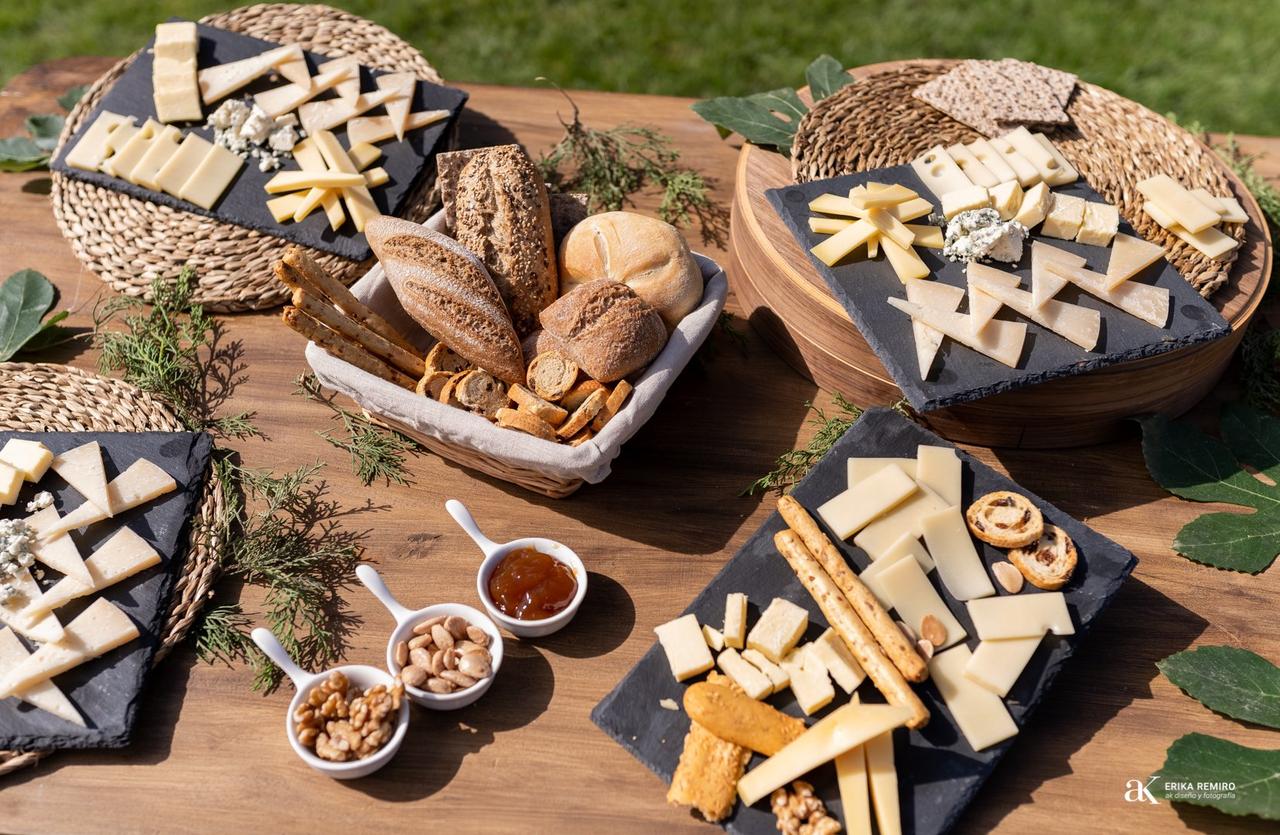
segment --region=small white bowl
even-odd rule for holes
[[[286,736],[295,752],[305,763],[318,772],[337,780],[351,780],[369,775],[386,765],[400,749],[407,731],[409,720],[409,704],[407,699],[402,699],[396,722],[396,729],[391,739],[372,755],[364,759],[345,762],[334,762],[321,758],[299,741],[295,731],[294,713],[314,688],[320,685],[335,671],[343,673],[349,681],[363,691],[380,684],[391,688],[396,681],[386,671],[367,665],[343,665],[315,674],[304,671],[294,663],[284,648],[269,630],[259,627],[252,631],[251,636],[255,643],[294,683],[297,692],[290,703],[285,719]]]
[[[449,499],[445,506],[450,515],[472,539],[485,555],[477,574],[477,594],[492,619],[516,636],[524,638],[542,637],[558,631],[570,622],[576,614],[586,594],[587,586],[587,572],[582,561],[574,551],[558,541],[539,537],[527,537],[500,544],[489,540],[479,529],[473,517],[464,505],[456,499]],[[576,583],[575,595],[566,608],[547,618],[535,620],[522,620],[504,614],[491,599],[488,590],[489,579],[503,558],[511,552],[521,548],[531,548],[552,557],[569,568],[573,573]]]
[[[390,612],[396,623],[387,644],[386,653],[387,669],[397,677],[402,667],[395,661],[395,648],[400,641],[408,641],[415,637],[413,627],[431,617],[453,615],[463,617],[470,624],[480,628],[490,637],[491,675],[470,687],[447,694],[438,694],[405,684],[405,691],[416,704],[432,710],[443,711],[457,710],[472,704],[487,692],[497,675],[504,656],[503,638],[496,625],[483,613],[468,605],[448,603],[431,605],[415,611],[402,606],[387,587],[378,572],[366,563],[356,567],[356,576]]]

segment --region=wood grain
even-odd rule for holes
[[[324,408],[286,395],[304,366],[301,343],[268,313],[226,317],[226,340],[242,342],[248,377],[225,408],[254,410],[269,439],[233,443],[248,465],[284,469],[324,459],[333,496],[358,512],[343,519],[349,528],[366,532],[366,555],[408,605],[475,600],[474,573],[481,556],[443,512],[445,498],[463,498],[491,537],[547,533],[575,547],[592,572],[590,594],[576,622],[562,634],[534,642],[511,642],[500,677],[481,703],[454,715],[415,711],[402,754],[377,776],[350,784],[335,783],[301,766],[284,740],[283,717],[291,694],[253,695],[247,670],[199,664],[190,649],[179,649],[160,667],[143,700],[134,744],[126,750],[58,754],[3,782],[6,831],[320,831],[339,827],[394,831],[450,824],[459,831],[707,832],[711,829],[663,803],[664,785],[589,723],[589,711],[653,642],[652,627],[678,613],[770,512],[772,499],[739,497],[742,488],[810,434],[805,401],[829,402],[744,325],[742,299],[730,299],[746,348],[717,332],[682,376],[653,420],[628,444],[608,480],[560,501],[542,498],[422,453],[410,462],[413,485],[364,488],[350,472],[348,460],[315,435],[333,427]],[[960,831],[1262,832],[1267,826],[1189,807],[1125,803],[1124,781],[1157,773],[1169,742],[1187,731],[1212,733],[1258,747],[1280,747],[1277,733],[1239,725],[1204,709],[1157,674],[1155,660],[1203,642],[1241,645],[1280,661],[1280,638],[1271,626],[1280,568],[1254,578],[1200,567],[1172,554],[1168,546],[1179,527],[1208,508],[1174,500],[1150,482],[1132,429],[1120,441],[1067,453],[973,449],[976,455],[1131,549],[1141,559],[1134,575],[963,819]],[[81,269],[55,228],[40,173],[0,176],[0,264],[38,268],[56,282],[77,326],[86,326],[101,283]],[[737,154],[678,99],[575,92],[588,124],[651,123],[673,136],[687,164],[717,179],[716,198],[728,206]],[[463,85],[472,95],[462,140],[469,146],[519,139],[537,154],[556,140],[565,103],[555,92]],[[44,65],[14,79],[0,100],[0,136],[14,133],[27,113],[51,111],[55,95],[109,67],[110,59],[77,59]],[[346,654],[351,662],[380,663],[391,621],[370,595],[355,587],[344,596],[360,622]],[[261,602],[256,592],[225,583],[219,601],[241,596],[249,612]],[[52,358],[93,369],[97,355],[86,349]],[[1257,139],[1253,149],[1280,151],[1280,143]],[[1216,396],[1194,413],[1211,418]],[[651,211],[657,201],[646,194],[638,208]]]

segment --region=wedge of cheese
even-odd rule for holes
[[[57,685],[50,681],[42,681],[14,694],[17,698],[68,722],[84,727],[85,723],[83,717]],[[0,631],[0,669],[7,670],[24,662],[30,654],[13,631],[7,627]]]
[[[392,88],[361,94],[353,99],[340,98],[308,102],[298,108],[299,119],[303,127],[308,133],[313,135],[317,132],[332,130],[341,126],[349,120],[383,104],[388,103],[400,95],[399,90]]]
[[[118,514],[151,501],[176,489],[176,481],[160,467],[145,459],[140,459],[108,484],[109,505],[114,513]],[[82,528],[107,518],[107,514],[87,501],[49,527],[36,526],[37,535],[45,540],[70,531]]]
[[[360,116],[347,121],[347,138],[350,143],[378,143],[396,136],[395,125],[390,116]],[[408,114],[405,123],[405,132],[422,128],[446,119],[449,115],[449,110],[433,110]]]
[[[56,455],[51,464],[54,471],[91,504],[108,516],[113,515],[107,488],[107,480],[100,447],[95,440]]]
[[[334,88],[342,82],[354,77],[358,83],[359,65],[355,57],[344,57],[334,59],[321,65],[320,72],[305,84],[292,83],[258,93],[254,98],[255,103],[270,117],[278,117],[296,109],[322,93]]]
[[[908,301],[919,306],[951,312],[956,311],[965,295],[964,289],[934,281],[912,281],[905,285],[906,296]],[[913,335],[921,379],[927,379],[944,337],[942,332],[913,317],[912,322]]]
[[[1011,286],[1005,277],[1011,278],[1016,285],[1017,277],[985,265],[974,262],[967,269],[971,297],[977,294],[985,294],[1008,306],[1022,315],[1086,350],[1091,351],[1096,347],[1101,331],[1101,316],[1097,310],[1050,299],[1038,307],[1035,303],[1033,293]]]
[[[64,634],[60,640],[44,644],[26,659],[7,671],[0,680],[0,698],[8,697],[100,656],[137,638],[140,633],[133,620],[114,604],[105,598],[98,598],[64,628]]]
[[[92,582],[91,573],[77,547],[69,535],[63,534],[45,539],[38,539],[30,545],[30,550],[36,560],[64,575],[74,583],[84,585]],[[53,528],[59,524],[61,518],[54,506],[44,508],[28,517],[27,523],[37,530]]]
[[[966,677],[1001,697],[1006,697],[1043,640],[1041,636],[1017,639],[982,641],[974,651],[964,670]]]
[[[833,629],[828,628],[818,639],[807,645],[809,658],[822,664],[833,681],[847,693],[852,694],[865,678],[866,674],[845,643]]]
[[[88,582],[69,576],[64,577],[29,604],[27,611],[34,615],[52,611],[74,599],[98,592],[137,574],[161,562],[161,556],[140,536],[126,525],[109,539],[82,564],[87,568]],[[70,541],[70,537],[65,534],[52,541]]]
[[[980,334],[974,335],[968,315],[926,307],[889,296],[887,303],[912,317],[964,345],[1010,367],[1017,367],[1025,340],[1027,326],[1023,323],[992,320]]]
[[[915,559],[902,558],[896,560],[887,568],[878,574],[878,586],[901,620],[918,633],[925,618],[931,615],[937,619],[945,631],[945,641],[934,648],[940,651],[967,638],[966,630],[954,616]]]
[[[1038,308],[1055,296],[1069,283],[1065,278],[1046,269],[1049,261],[1054,260],[1076,267],[1084,267],[1086,262],[1084,258],[1040,241],[1033,241],[1032,246],[1031,275],[1032,285],[1032,305]]]
[[[1056,273],[1095,297],[1158,328],[1164,328],[1168,322],[1170,307],[1170,291],[1166,288],[1129,281],[1122,283],[1110,290],[1106,276],[1080,267],[1074,267],[1058,261],[1050,261],[1047,266],[1048,270]]]
[[[970,283],[968,298],[968,311],[972,333],[976,336],[990,323],[1004,306],[1002,302],[994,296],[975,291],[974,286]]]
[[[383,104],[394,128],[397,140],[403,141],[405,133],[408,128],[408,118],[412,106],[416,83],[416,78],[412,73],[402,72],[378,76],[375,81],[379,90],[392,90],[396,94]]]
[[[41,442],[15,438],[9,440],[0,451],[0,461],[17,470],[26,481],[37,482],[44,477],[54,458],[53,453]]]
[[[1122,233],[1118,233],[1113,240],[1110,257],[1105,275],[1108,290],[1113,290],[1164,256],[1163,247],[1140,238]]]
[[[835,763],[845,831],[851,835],[872,835],[871,814],[866,767],[865,746],[859,746],[837,757]]]
[[[290,73],[295,78],[289,79],[295,83],[307,83],[306,79],[296,73],[297,62],[304,57],[300,46],[293,44],[279,47],[249,58],[205,68],[198,72],[198,82],[203,103],[207,105],[225,97],[281,66],[290,63]]]
[[[33,641],[45,643],[59,640],[63,635],[63,627],[58,618],[51,614],[36,616],[25,611],[27,606],[41,595],[40,589],[27,568],[21,568],[5,581],[15,588],[16,593],[0,606],[0,623],[12,629],[19,634]]]

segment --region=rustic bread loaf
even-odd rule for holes
[[[557,270],[548,196],[545,185],[537,168],[520,146],[509,145],[483,149],[472,156],[458,174],[454,199],[454,238],[483,262],[508,307],[517,332],[522,337],[537,329],[539,312],[553,302],[558,294]]]
[[[611,382],[622,378],[650,363],[666,343],[667,332],[661,316],[629,287],[617,282],[604,279],[580,285],[541,312],[540,320],[545,330],[562,341],[566,353],[589,376],[601,382]]]
[[[698,305],[704,290],[702,274],[683,237],[673,226],[657,219],[633,213],[617,211],[593,215],[582,220],[572,227],[561,242],[559,253],[559,268],[562,293],[584,283],[602,278],[624,283],[658,311],[670,332]]]
[[[521,382],[524,376],[524,363],[519,341],[499,292],[483,266],[473,255],[455,241],[411,222],[381,215],[365,227],[369,243],[382,265],[388,280],[405,311],[433,336],[463,358],[509,383]]]

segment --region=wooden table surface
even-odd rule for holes
[[[481,703],[455,714],[416,711],[398,759],[376,775],[353,783],[332,782],[301,765],[285,740],[281,721],[291,694],[287,686],[267,698],[251,692],[249,670],[201,664],[187,643],[160,666],[143,698],[132,746],[124,750],[60,753],[2,780],[5,831],[306,831],[451,828],[460,831],[711,831],[684,810],[666,806],[664,785],[589,722],[589,711],[653,642],[652,627],[677,614],[772,510],[773,499],[738,495],[778,455],[809,439],[807,400],[829,400],[772,354],[739,318],[746,347],[718,332],[679,380],[655,417],[627,446],[608,480],[561,501],[545,499],[422,453],[410,461],[412,485],[363,487],[351,473],[347,458],[316,436],[333,425],[325,409],[287,394],[304,366],[301,341],[267,314],[226,316],[227,338],[242,341],[248,377],[225,408],[254,410],[268,438],[234,443],[248,466],[284,469],[324,460],[332,494],[353,510],[343,523],[365,534],[366,555],[408,605],[475,600],[474,571],[480,556],[442,509],[447,497],[462,498],[494,539],[546,533],[574,547],[592,571],[589,597],[571,628],[544,640],[510,643],[500,677]],[[1125,781],[1157,773],[1169,744],[1184,732],[1201,731],[1257,747],[1280,748],[1280,735],[1216,716],[1159,676],[1155,661],[1196,644],[1236,644],[1280,662],[1280,634],[1273,628],[1280,567],[1254,577],[1194,565],[1169,549],[1176,530],[1209,507],[1171,499],[1145,473],[1136,431],[1122,442],[1073,451],[970,451],[1133,551],[1141,562],[962,820],[962,831],[1254,831],[1263,823],[1184,805],[1125,803]],[[57,283],[74,325],[88,326],[94,300],[110,293],[78,263],[53,223],[45,173],[0,175],[0,264],[6,273],[30,266]],[[691,113],[685,99],[574,92],[587,124],[602,126],[628,121],[652,124],[673,137],[686,163],[713,179],[719,204],[728,206],[737,149]],[[461,84],[472,94],[461,136],[468,147],[518,140],[536,155],[558,139],[565,102],[554,91]],[[56,111],[55,96],[102,73],[111,60],[85,57],[42,65],[14,79],[0,97],[0,136],[16,134],[26,114]],[[390,617],[357,585],[343,593],[356,623],[345,658],[381,665]],[[1233,395],[1229,381],[1194,413],[1212,422],[1218,401]],[[96,369],[96,353],[85,349],[55,359]],[[1250,150],[1280,152],[1277,140],[1248,139]],[[1280,176],[1280,159],[1259,162],[1268,176]],[[243,589],[245,609],[255,611],[257,590]],[[234,599],[242,590],[224,584],[219,599]],[[701,248],[715,257],[725,254],[714,242]],[[650,194],[638,202],[643,211],[656,206]]]

